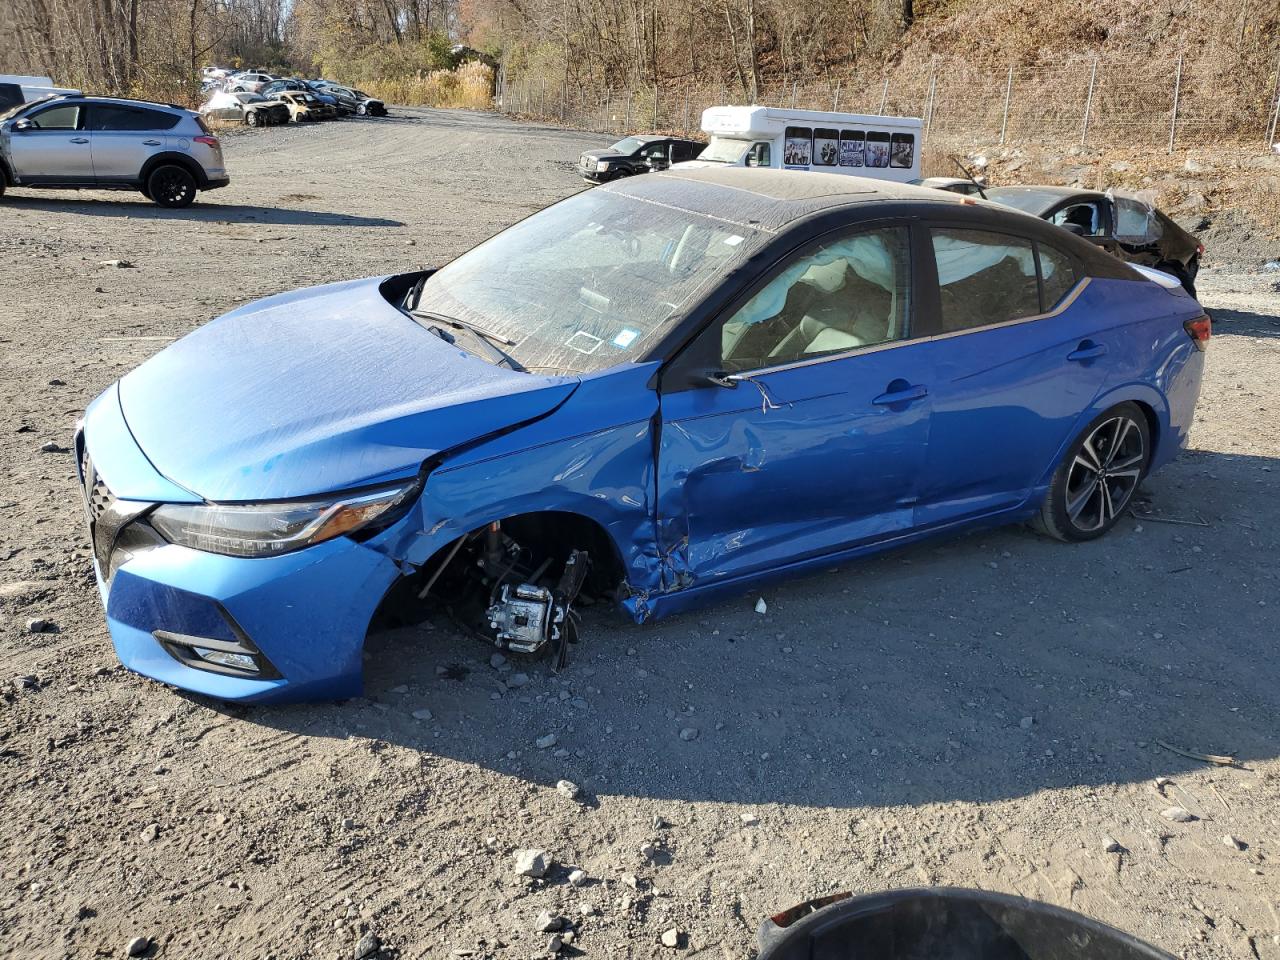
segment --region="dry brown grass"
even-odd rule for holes
[[[424,76],[367,82],[363,87],[365,91],[389,104],[395,104],[484,110],[493,108],[494,70],[483,63],[471,61],[453,70],[432,71]]]

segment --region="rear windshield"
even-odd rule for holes
[[[448,264],[426,282],[416,309],[470,323],[515,342],[505,350],[527,369],[534,372],[587,373],[638,358],[704,290],[765,242],[769,234],[723,219],[715,219],[670,205],[603,189],[585,191],[530,217]]]

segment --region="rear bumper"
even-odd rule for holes
[[[204,183],[201,188],[205,191],[223,188],[230,184],[230,176],[225,174],[219,177],[206,178]]]

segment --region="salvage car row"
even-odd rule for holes
[[[205,68],[202,90],[209,98],[200,109],[201,114],[212,120],[243,123],[253,127],[298,122],[312,122],[347,116],[388,116],[383,100],[330,80],[272,76],[261,72],[221,73],[218,68]]]

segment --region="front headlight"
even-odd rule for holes
[[[607,162],[598,161],[596,165],[596,172],[607,172],[610,168],[611,164]]]
[[[284,501],[250,504],[162,505],[149,516],[149,522],[168,542],[198,550],[237,557],[261,557],[281,554],[370,527],[387,525],[403,513],[420,487],[415,479],[410,483],[354,494],[302,501]]]

